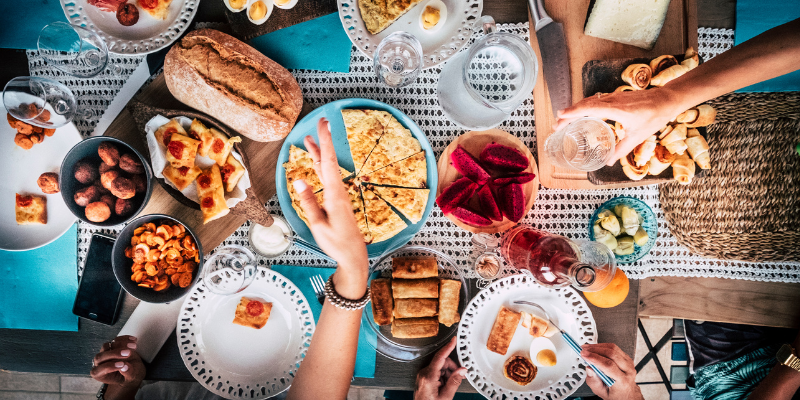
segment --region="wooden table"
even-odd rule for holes
[[[79,332],[39,331],[0,329],[0,369],[29,372],[72,374],[88,374],[93,356],[99,349],[102,343],[114,337],[127,320],[139,301],[127,295],[120,320],[116,325],[110,327],[90,321],[81,319]],[[635,350],[637,307],[639,300],[639,281],[631,281],[631,292],[623,305],[610,309],[600,309],[590,306],[597,322],[600,342],[615,342],[628,354],[633,355]],[[393,389],[412,390],[416,372],[430,361],[430,356],[411,363],[400,363],[378,356],[375,379],[355,379],[354,386],[360,386]],[[176,339],[174,333],[148,368],[147,379],[190,381],[194,380],[183,364],[178,351]],[[733,1],[698,0],[698,25],[725,28],[733,28]],[[528,21],[527,1],[522,0],[485,0],[484,14],[492,15],[498,23],[515,23]],[[203,1],[200,5],[196,20],[225,22],[221,1]],[[660,310],[670,303],[669,299],[681,296],[680,291],[659,290],[648,290],[647,295],[660,300]],[[723,280],[734,288],[749,282]],[[589,395],[588,389],[585,385],[577,390],[576,395]],[[460,389],[464,391],[475,391],[465,380]],[[648,300],[643,310],[650,313],[654,303]],[[793,324],[797,324],[800,319],[795,318]]]

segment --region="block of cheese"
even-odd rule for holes
[[[658,37],[666,16],[670,0],[596,0],[585,27],[585,34],[591,36],[609,40],[638,47],[649,50],[653,47]]]

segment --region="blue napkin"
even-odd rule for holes
[[[736,12],[735,45],[742,43],[770,29],[800,17],[800,1],[770,0],[736,0]],[[738,90],[737,92],[767,92],[796,91],[800,90],[800,70]]]
[[[352,44],[343,28],[338,13],[333,13],[328,15],[317,18],[257,37],[250,41],[250,45],[285,68],[339,72],[349,73]]]
[[[78,331],[78,317],[71,312],[78,286],[77,275],[77,224],[74,224],[67,232],[54,242],[40,248],[23,252],[0,251],[0,292],[0,328],[70,331]]]
[[[0,2],[0,48],[25,49],[37,49],[37,41],[39,33],[45,25],[57,21],[67,21],[66,17],[58,0],[42,0],[24,1],[6,0]]]
[[[317,323],[322,309],[322,305],[317,300],[312,286],[311,286],[309,278],[315,275],[321,275],[324,282],[336,270],[333,268],[324,268],[295,266],[273,265],[271,268],[287,278],[295,284],[299,288],[306,298]],[[362,324],[359,335],[356,363],[354,373],[355,377],[364,378],[374,378],[375,373],[376,355],[376,351],[368,343],[377,344],[377,335]]]

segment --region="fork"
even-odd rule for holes
[[[325,295],[324,292],[324,288],[325,284],[321,276],[319,274],[309,278],[313,289],[315,293],[316,297],[320,304],[324,304]]]

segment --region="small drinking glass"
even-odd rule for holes
[[[406,32],[399,31],[389,35],[382,40],[375,51],[373,59],[374,67],[379,81],[384,84],[390,87],[397,88],[405,86],[411,83],[415,80],[422,68],[423,58],[423,52],[422,47],[418,39],[414,36]]]
[[[63,72],[76,77],[87,78],[96,76],[105,69],[109,61],[109,55],[107,47],[103,39],[94,32],[86,28],[76,25],[72,25],[65,22],[54,22],[44,27],[39,35],[37,44],[39,52],[49,65]],[[116,65],[110,65],[111,73],[119,74],[121,68]]]
[[[567,126],[548,137],[545,144],[547,155],[555,164],[563,168],[585,171],[594,171],[603,167],[612,155],[615,147],[615,134],[606,122],[596,118],[583,117],[574,121]]]
[[[3,91],[3,106],[12,117],[38,127],[52,129],[63,126],[72,121],[77,111],[77,106],[75,98],[71,90],[59,82],[43,78],[26,76],[14,78],[7,83]]]
[[[228,295],[240,292],[248,287],[254,281],[257,268],[256,260],[253,253],[245,247],[237,245],[228,245],[220,248],[205,262],[203,280],[206,286],[211,292],[222,295]]]

